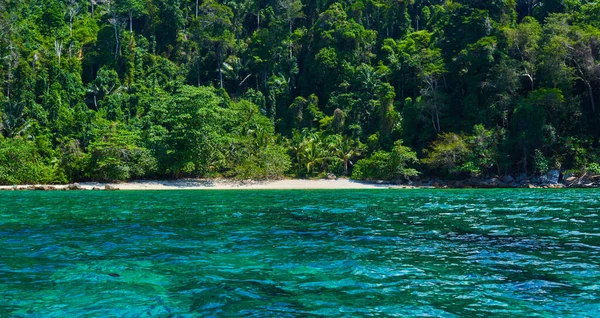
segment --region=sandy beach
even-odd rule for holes
[[[187,179],[185,180],[163,181],[138,181],[126,183],[109,184],[122,190],[216,190],[269,189],[275,190],[296,189],[372,189],[385,187],[389,186],[362,183],[346,179],[332,180],[285,180],[263,181],[244,181],[228,180],[224,179],[220,180],[209,180]],[[81,186],[90,189],[96,187],[104,188],[106,184],[100,183],[82,183]]]
[[[364,183],[347,179],[329,180],[300,180],[296,179],[284,180],[260,181],[242,181],[223,179],[182,179],[180,180],[167,180],[163,181],[155,180],[144,180],[121,183],[86,182],[77,184],[83,190],[104,189],[107,187],[122,190],[257,190],[262,189],[266,190],[309,189],[377,189],[395,187],[388,184],[380,184]],[[69,185],[18,185],[18,189],[29,189],[46,187],[55,190],[61,190],[69,187]],[[0,190],[11,190],[15,188],[14,186],[0,186]]]

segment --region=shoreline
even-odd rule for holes
[[[561,184],[523,184],[516,186],[499,183],[486,183],[474,184],[457,181],[452,183],[438,182],[418,182],[406,184],[399,184],[391,182],[375,182],[359,181],[342,178],[338,179],[320,179],[316,180],[300,179],[267,180],[261,181],[247,180],[243,181],[231,179],[190,179],[168,180],[140,180],[120,183],[108,182],[87,182],[59,185],[24,185],[0,186],[0,191],[23,190],[44,190],[48,191],[57,190],[152,190],[336,190],[359,189],[457,189],[480,188],[494,189],[505,188],[587,188],[598,188],[596,184],[589,186],[580,186]]]
[[[135,190],[249,190],[325,190],[329,189],[333,190],[354,189],[383,189],[392,187],[403,188],[413,188],[413,187],[388,184],[380,184],[363,182],[346,179],[328,180],[314,180],[292,179],[276,180],[254,181],[241,181],[230,179],[181,179],[177,180],[140,180],[120,183],[108,182],[87,182],[59,185],[24,185],[0,186],[0,191],[21,190]]]

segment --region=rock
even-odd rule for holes
[[[503,182],[509,184],[513,183],[515,180],[511,175],[507,175],[503,178]]]
[[[252,185],[256,184],[256,181],[252,179],[245,179],[247,180],[242,180],[241,183],[243,185]]]
[[[572,176],[566,177],[562,180],[568,184],[571,184],[577,182],[578,178],[574,176],[570,175]]]
[[[39,186],[34,186],[34,190],[42,191],[46,191],[55,190],[56,188],[52,186],[38,185]]]
[[[120,190],[120,189],[114,186],[110,185],[106,184],[108,185],[105,185],[104,189],[107,190],[113,191],[116,190]]]
[[[569,179],[574,178],[576,179],[573,173],[566,173],[563,177],[563,181],[567,181]]]
[[[435,179],[433,180],[434,184],[435,187],[439,187],[442,188],[447,186],[446,182],[442,181],[444,180],[439,179]]]
[[[549,183],[552,184],[558,184],[560,176],[560,171],[558,170],[550,170],[546,175],[546,177]]]
[[[600,181],[600,175],[590,175],[592,176],[588,176],[587,179],[594,182]]]
[[[327,175],[327,179],[330,180],[336,180],[337,178],[337,176],[336,175],[332,173],[328,173]]]
[[[93,187],[92,190],[97,191],[102,189],[99,187]]]
[[[84,190],[84,188],[82,188],[78,183],[75,183],[67,185],[66,189],[69,190]]]

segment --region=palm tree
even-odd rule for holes
[[[223,76],[233,82],[234,86],[235,94],[237,96],[241,88],[245,82],[249,79],[252,74],[243,75],[244,70],[247,66],[240,58],[235,56],[231,56],[223,63],[222,68]]]
[[[0,132],[6,137],[14,137],[23,134],[30,126],[30,122],[24,118],[24,109],[23,104],[13,101],[7,101],[4,108],[4,112],[2,114],[0,124]]]
[[[350,159],[361,154],[361,150],[357,145],[355,140],[349,138],[338,134],[330,137],[329,149],[334,156],[343,161],[344,169],[344,176],[348,176],[349,164],[351,164]]]
[[[304,138],[303,142],[302,153],[306,169],[308,175],[313,175],[316,168],[321,167],[326,157],[325,150],[323,147],[323,143],[321,139],[321,135],[318,133],[311,133],[310,135]]]

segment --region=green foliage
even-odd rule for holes
[[[60,168],[63,172],[68,180],[84,180],[89,178],[90,164],[90,154],[85,152],[77,140],[70,140],[61,145],[62,157],[60,163]]]
[[[533,161],[534,159],[534,168],[536,172],[536,173],[543,174],[547,173],[550,169],[550,166],[549,161],[538,148],[534,152]]]
[[[462,166],[460,170],[467,172],[472,175],[480,175],[490,171],[493,167],[500,168],[500,151],[499,147],[500,143],[499,139],[503,132],[488,130],[482,125],[475,125],[473,129],[473,135],[467,137],[470,150],[469,160]]]
[[[586,169],[586,171],[590,173],[595,175],[599,175],[600,173],[600,164],[596,163],[590,163]]]
[[[326,170],[327,158],[328,158],[327,145],[324,140],[322,133],[319,133],[306,129],[301,132],[294,130],[292,137],[288,142],[288,146],[292,160],[292,167],[297,175],[303,177],[310,177],[315,176]]]
[[[462,165],[465,163],[470,153],[468,146],[467,138],[465,136],[453,133],[443,133],[424,151],[427,156],[421,161],[431,169],[440,169],[445,172],[451,174],[457,174],[462,172],[465,170]]]
[[[347,137],[337,134],[328,137],[328,147],[330,152],[333,157],[331,158],[333,167],[339,164],[343,165],[343,176],[349,176],[350,167],[352,160],[360,155],[364,149],[364,147],[361,143]]]
[[[235,167],[234,172],[236,178],[243,179],[252,179],[256,180],[269,179],[277,179],[283,177],[285,173],[291,168],[291,162],[290,158],[286,152],[287,148],[277,145],[273,146],[268,146],[260,151],[260,153],[245,157],[240,164]]]
[[[362,180],[389,180],[408,179],[419,175],[418,171],[408,166],[416,164],[418,160],[415,152],[411,151],[408,147],[404,146],[402,140],[398,140],[395,144],[391,152],[387,152],[379,150],[372,154],[370,157],[359,160],[356,164],[352,176],[353,179]]]
[[[407,178],[415,174],[391,167],[411,166],[414,160],[404,157],[405,163],[384,163],[414,151],[424,158],[427,175],[443,176],[536,173],[546,170],[540,159],[545,157],[550,168],[585,171],[598,161],[600,82],[600,5],[592,1],[568,0],[536,1],[335,1],[280,0],[276,1],[188,1],[148,0],[90,1],[34,1],[0,2],[0,131],[7,145],[35,146],[39,153],[24,156],[38,167],[52,166],[52,177],[31,176],[31,180],[119,180],[144,177],[222,176],[244,178],[276,178],[288,173],[301,177],[352,174],[354,161],[363,157],[354,174],[363,178]],[[394,154],[399,139],[404,140],[403,151]]]
[[[0,184],[6,185],[21,184],[45,184],[63,181],[57,175],[57,171],[50,160],[44,158],[43,154],[40,150],[43,146],[21,138],[16,138],[6,139],[0,137]]]
[[[121,129],[110,123],[102,123],[103,125],[98,133],[98,137],[89,146],[91,173],[93,179],[107,181],[124,181],[134,178],[142,178],[148,175],[155,173],[157,168],[157,162],[149,150],[141,146],[141,138],[134,132]],[[75,165],[83,159],[75,155],[73,159]]]

